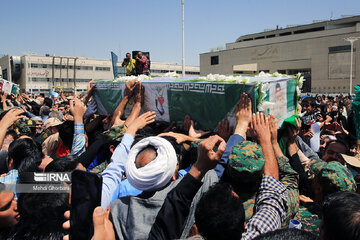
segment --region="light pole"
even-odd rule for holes
[[[32,79],[31,64],[31,56],[37,55],[37,53],[33,52],[24,52],[21,54],[23,54],[27,57],[29,57],[29,64],[28,62],[29,66],[28,64],[29,68],[29,76],[30,90],[32,96],[33,90],[32,83]]]
[[[185,52],[184,35],[184,0],[181,0],[182,10],[182,77],[185,77]]]
[[[352,95],[352,84],[353,62],[353,48],[354,42],[358,40],[360,37],[347,37],[349,38],[344,38],[344,40],[350,42],[351,46],[351,53],[350,70],[350,95]]]

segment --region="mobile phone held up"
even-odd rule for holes
[[[70,218],[70,240],[89,240],[93,235],[93,225],[92,218],[93,212],[96,207],[101,205],[102,178],[99,174],[78,170],[74,170],[72,173],[71,203]]]

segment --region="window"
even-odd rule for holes
[[[219,56],[211,56],[211,65],[218,65],[219,63]]]
[[[93,68],[92,66],[76,66],[76,69],[79,70],[89,70],[87,71],[91,70],[92,72]]]
[[[351,51],[351,45],[345,45],[341,46],[337,46],[327,48],[329,49],[329,53],[340,52],[344,52]]]
[[[264,36],[258,36],[260,37],[255,37],[254,40],[263,39],[266,37]]]
[[[283,32],[285,33],[280,33],[279,36],[285,36],[293,34],[290,32]]]
[[[95,67],[95,70],[98,71],[110,71],[110,67]]]

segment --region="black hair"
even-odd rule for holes
[[[74,171],[78,164],[77,157],[73,155],[68,155],[66,156],[60,157],[55,159],[48,164],[45,168],[45,172],[69,172]]]
[[[228,184],[224,182],[219,182],[208,190],[201,198],[197,205],[195,212],[195,222],[200,234],[206,239],[210,240],[212,239],[223,240],[241,239],[241,236],[244,231],[245,215],[243,205],[240,199],[233,194],[232,187]]]
[[[253,239],[256,240],[290,240],[288,239],[295,240],[315,240],[319,239],[317,236],[311,233],[306,231],[293,228],[288,228],[284,229],[280,229],[273,231],[267,232]]]
[[[14,141],[9,145],[8,154],[8,158],[13,160],[14,168],[18,169],[21,163],[24,159],[28,157],[36,154],[40,154],[38,146],[32,139],[28,138],[21,138],[23,139],[18,139]]]
[[[41,115],[40,114],[40,108],[41,106],[37,104],[37,103],[33,101],[34,102],[30,102],[29,105],[31,106],[33,114],[37,116]]]
[[[316,99],[312,97],[307,97],[303,99],[301,105],[304,106],[305,104],[309,104],[311,107],[315,108],[317,104],[316,103]]]
[[[52,99],[51,99],[47,97],[45,98],[44,99],[44,105],[50,107],[48,108],[52,108],[53,103]]]
[[[347,143],[341,139],[337,138],[336,140],[332,140],[327,143],[325,148],[324,151],[325,153],[326,151],[332,143],[337,143],[341,144],[346,147],[346,153],[347,155],[349,151],[349,147]]]
[[[6,132],[6,136],[11,135],[14,139],[14,140],[18,139],[19,136],[18,135],[15,130],[9,130]]]
[[[69,209],[69,193],[53,193],[49,194],[39,193],[23,193],[19,195],[18,202],[18,210],[21,216],[19,223],[15,226],[10,238],[15,240],[26,239],[40,239],[42,240],[49,239],[53,240],[62,238],[69,231],[63,229],[62,225],[66,220],[64,217],[64,212]]]
[[[39,167],[41,163],[44,156],[42,152],[34,151],[33,154],[27,157],[22,160],[20,166],[18,167],[19,175],[19,182],[22,182],[24,178],[22,177],[26,177],[26,175],[22,175],[31,172],[41,172],[40,168]]]
[[[326,239],[332,240],[339,239],[345,240],[360,239],[360,197],[358,194],[351,192],[338,192],[328,196],[328,197],[324,202],[322,210],[323,216],[322,222],[322,226],[321,230],[325,232]]]
[[[65,121],[63,124],[59,125],[59,135],[64,145],[70,150],[72,149],[73,138],[74,132],[74,121]]]

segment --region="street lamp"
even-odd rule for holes
[[[182,10],[182,77],[185,77],[185,54],[184,37],[184,0],[181,0]]]
[[[33,90],[32,83],[32,79],[31,64],[31,56],[37,55],[37,53],[33,52],[23,52],[22,54],[26,55],[24,56],[29,56],[29,76],[30,90],[32,96]]]
[[[360,37],[347,37],[349,38],[344,38],[344,40],[350,42],[351,46],[351,53],[350,70],[350,95],[352,95],[352,77],[353,69],[352,71],[353,63],[353,48],[354,42],[358,40]]]

